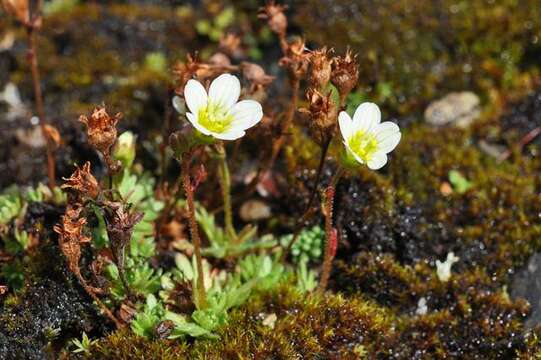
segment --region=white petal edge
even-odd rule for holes
[[[227,140],[231,141],[232,140],[236,140],[244,136],[245,135],[245,131],[236,129],[232,129],[228,131],[223,133],[216,133],[212,132],[211,135],[218,139],[223,140]]]
[[[199,124],[195,115],[191,113],[186,113],[186,116],[188,120],[197,130],[205,135],[211,135],[211,131],[207,130],[206,128]]]
[[[378,125],[373,129],[373,133],[377,140],[379,141],[383,140],[387,137],[400,132],[398,125],[392,122],[388,121],[387,121]]]
[[[191,79],[187,82],[184,92],[184,97],[187,105],[190,111],[197,116],[198,112],[200,108],[207,105],[208,97],[205,89],[201,83],[195,80]]]
[[[399,143],[401,138],[401,134],[399,131],[398,133],[394,133],[388,136],[382,140],[378,142],[378,150],[385,153],[388,153],[395,149],[395,148]]]
[[[351,148],[348,144],[347,141],[345,141],[343,142],[346,148],[347,152],[353,156],[357,162],[361,164],[365,164],[365,163]]]
[[[230,109],[238,100],[240,95],[241,87],[239,79],[235,76],[228,74],[222,74],[212,81],[209,90],[209,98],[212,102],[221,104],[226,109]]]
[[[374,154],[373,154],[371,159],[367,162],[368,167],[373,170],[377,170],[382,168],[387,162],[387,155],[383,152],[378,152]]]
[[[338,117],[339,127],[343,138],[346,142],[353,134],[352,124],[352,120],[351,118],[345,111],[341,111]]]
[[[254,100],[242,100],[234,105],[231,110],[231,114],[234,118],[232,125],[235,129],[245,130],[252,127],[262,120],[263,114],[262,107],[260,103]]]
[[[379,124],[381,120],[381,112],[379,108],[376,104],[369,102],[365,102],[360,105],[356,110],[353,116],[353,129],[356,131],[360,130],[365,131],[371,131],[373,127]]]

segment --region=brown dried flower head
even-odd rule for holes
[[[294,38],[291,42],[287,44],[287,48],[285,50],[285,56],[279,60],[279,64],[287,68],[292,76],[297,78],[301,78],[307,71],[310,60],[310,53],[308,53],[306,48],[304,39],[300,38]]]
[[[122,117],[122,113],[118,113],[114,116],[110,116],[104,107],[99,108],[95,108],[90,117],[88,117],[83,115],[78,119],[87,126],[88,141],[92,146],[103,154],[107,159],[109,158],[110,150],[117,138],[117,132],[116,125]]]
[[[79,262],[81,254],[81,244],[87,243],[91,241],[91,239],[83,234],[84,225],[87,223],[86,218],[81,216],[82,207],[75,206],[77,207],[68,206],[65,214],[62,218],[62,223],[54,226],[54,231],[59,234],[59,241],[60,249],[67,259],[69,269],[75,274],[80,274]]]
[[[96,199],[100,191],[100,188],[97,180],[92,174],[90,170],[90,162],[87,161],[82,168],[77,167],[73,174],[68,178],[63,178],[66,182],[60,187],[63,189],[67,189],[72,190],[76,192],[78,196],[83,197],[88,197],[94,199]]]
[[[260,9],[259,19],[266,19],[271,30],[279,36],[281,37],[285,37],[287,29],[288,23],[287,18],[284,13],[287,8],[287,6],[277,4],[273,1],[271,1],[265,6]]]
[[[332,100],[330,91],[327,95],[324,95],[316,89],[312,88],[308,90],[307,97],[309,104],[309,108],[299,110],[303,113],[308,114],[311,120],[310,125],[316,141],[321,144],[325,142],[326,139],[329,139],[333,132],[337,121],[338,108],[334,101]]]
[[[345,98],[357,84],[359,74],[358,65],[356,59],[356,55],[353,55],[350,49],[348,49],[345,56],[338,56],[333,59],[333,66],[331,78],[331,82],[339,91],[341,97]]]
[[[310,60],[311,65],[310,80],[312,87],[316,88],[321,90],[325,88],[329,82],[331,77],[332,67],[332,61],[328,54],[332,51],[329,51],[326,46],[311,53]]]
[[[19,21],[26,26],[30,25],[29,2],[28,0],[2,0],[2,6],[7,14],[11,15]]]

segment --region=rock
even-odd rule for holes
[[[264,202],[260,200],[253,199],[247,201],[243,203],[240,209],[240,216],[243,221],[247,222],[258,221],[266,219],[271,216],[271,210],[269,206]]]
[[[430,104],[425,111],[424,116],[426,122],[434,126],[441,126],[452,125],[460,127],[465,127],[472,123],[480,114],[480,100],[478,96],[471,92],[453,92],[455,93],[450,93],[444,97]]]
[[[525,267],[516,273],[512,279],[510,286],[510,294],[513,299],[518,298],[524,298],[531,304],[531,311],[525,322],[525,327],[531,329],[541,323],[541,253],[538,253],[531,256]]]

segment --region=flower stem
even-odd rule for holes
[[[33,84],[34,94],[36,105],[36,110],[39,118],[39,122],[42,134],[46,141],[47,169],[49,182],[49,186],[52,190],[56,186],[55,175],[55,167],[52,144],[50,139],[46,130],[46,121],[42,93],[40,83],[40,77],[38,65],[36,39],[35,40],[36,35],[34,26],[27,26],[28,40],[28,57],[31,69]]]
[[[339,167],[333,177],[325,192],[324,208],[326,243],[325,242],[324,260],[322,266],[320,281],[317,291],[320,293],[324,292],[327,286],[332,266],[332,262],[336,253],[337,243],[337,234],[333,224],[333,205],[336,185],[344,173],[344,168]]]
[[[216,147],[218,153],[219,165],[219,179],[222,192],[223,199],[224,213],[224,220],[226,232],[233,238],[233,242],[237,238],[236,233],[233,224],[233,219],[231,197],[231,183],[230,174],[227,162],[226,153],[225,149],[222,143],[218,143]]]
[[[78,272],[75,274],[81,285],[85,291],[96,303],[100,308],[105,315],[116,325],[117,329],[123,328],[123,324],[115,317],[111,311],[96,295],[92,289],[87,283],[85,279],[82,276],[80,272]]]
[[[307,204],[300,220],[297,222],[292,240],[290,242],[282,255],[281,261],[285,259],[285,258],[290,252],[294,244],[297,240],[304,225],[304,224],[310,217],[313,214],[312,207],[313,202],[315,199],[320,180],[329,146],[332,139],[331,137],[322,147],[322,150],[313,188],[312,188],[308,203]]]
[[[196,286],[198,305],[199,308],[205,308],[207,304],[204,283],[204,277],[201,252],[201,243],[196,217],[194,197],[194,189],[190,177],[190,164],[192,156],[192,153],[188,153],[182,160],[182,172],[183,186],[186,194],[186,198],[188,206],[190,231],[196,258],[196,264],[198,276]]]

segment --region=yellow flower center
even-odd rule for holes
[[[360,130],[353,135],[348,141],[348,144],[351,150],[360,158],[365,162],[367,162],[372,158],[373,154],[377,151],[378,145],[377,139],[375,137],[372,133],[367,133],[366,131]]]
[[[226,109],[219,103],[214,103],[209,101],[206,107],[200,109],[198,113],[198,122],[204,127],[210,131],[217,133],[222,133],[229,130],[234,119],[227,109]]]

